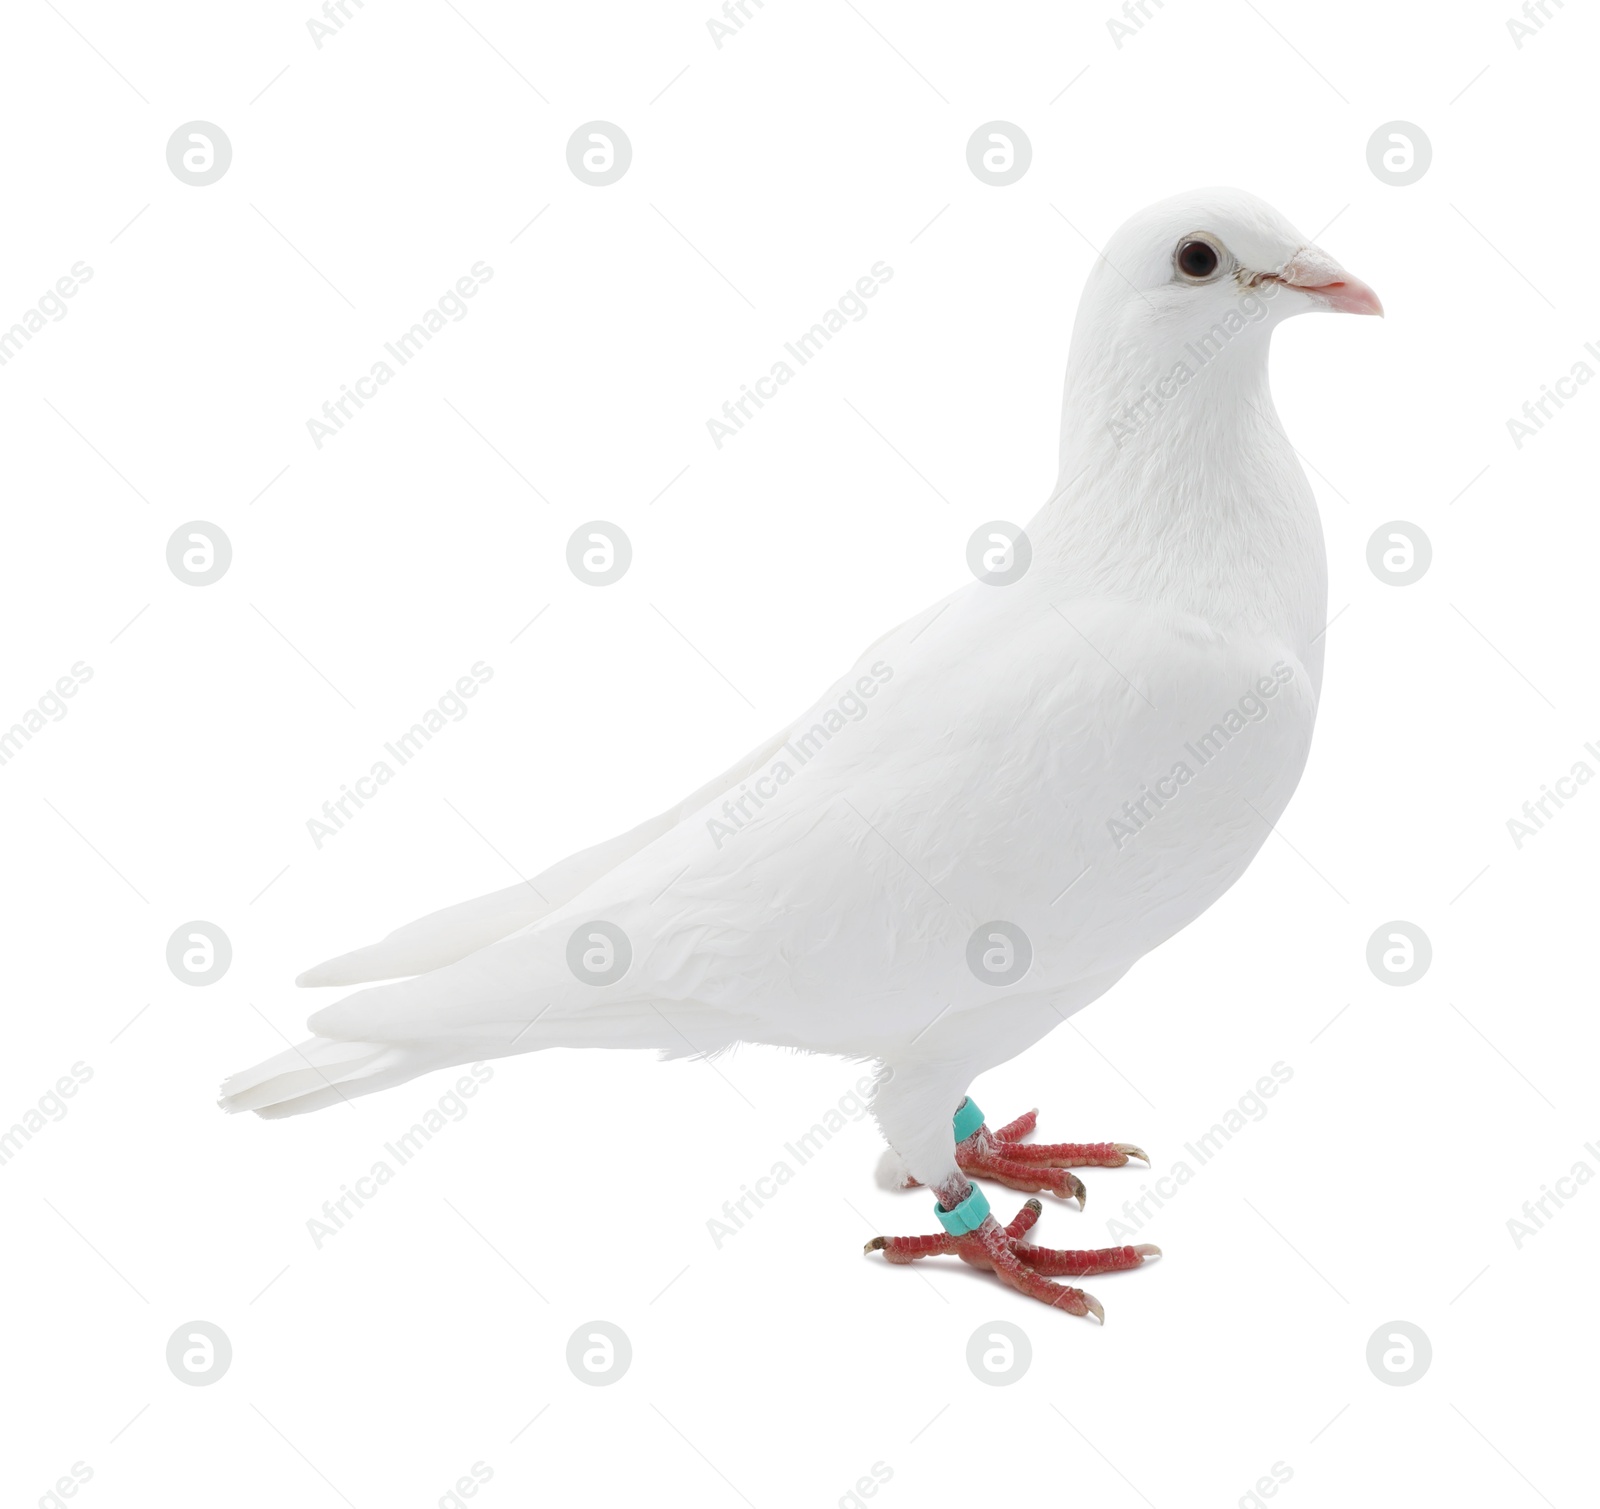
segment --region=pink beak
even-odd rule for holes
[[[1332,311],[1383,316],[1383,308],[1374,290],[1350,274],[1318,248],[1309,246],[1294,254],[1275,275],[1277,281],[1313,295]]]

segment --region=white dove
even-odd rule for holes
[[[1259,199],[1236,189],[1186,192],[1138,213],[1117,232],[1090,274],[1077,317],[1066,378],[1058,484],[1019,540],[995,539],[989,572],[881,638],[811,709],[674,809],[512,887],[435,913],[301,975],[303,987],[392,980],[348,995],[310,1017],[311,1039],[227,1080],[221,1105],[280,1118],[388,1087],[437,1068],[551,1047],[658,1048],[667,1057],[706,1055],[749,1041],[877,1062],[872,1111],[904,1174],[934,1192],[941,1234],[872,1241],[891,1263],[953,1253],[1058,1309],[1105,1318],[1093,1297],[1054,1279],[1140,1266],[1155,1247],[1059,1252],[1022,1241],[1041,1211],[1035,1199],[1002,1228],[970,1174],[1022,1189],[1083,1197],[1071,1166],[1125,1164],[1131,1144],[1024,1144],[1034,1113],[992,1132],[965,1092],[975,1075],[1012,1058],[1106,991],[1143,955],[1195,919],[1240,877],[1288,803],[1308,754],[1321,680],[1327,568],[1316,502],[1274,411],[1266,372],[1270,332],[1283,318],[1313,309],[1382,314],[1377,297]]]

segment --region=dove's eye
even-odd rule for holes
[[[1222,259],[1217,247],[1209,240],[1194,236],[1180,241],[1175,254],[1175,265],[1180,276],[1187,281],[1203,282],[1213,277],[1219,269]]]

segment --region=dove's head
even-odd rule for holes
[[[1112,236],[1086,290],[1085,303],[1117,306],[1132,300],[1153,328],[1201,331],[1235,313],[1252,323],[1261,323],[1260,306],[1269,305],[1273,323],[1296,312],[1327,311],[1382,315],[1382,309],[1374,290],[1347,272],[1269,204],[1239,189],[1215,188],[1188,192],[1158,203],[1132,217]]]
[[[1168,443],[1174,426],[1201,417],[1196,404],[1213,414],[1229,399],[1264,403],[1267,351],[1271,330],[1289,315],[1317,311],[1382,314],[1378,296],[1265,202],[1237,188],[1208,188],[1173,196],[1134,215],[1111,236],[1087,280],[1074,331],[1063,430],[1063,467],[1074,444],[1144,450]]]

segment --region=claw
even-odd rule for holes
[[[863,1248],[864,1255],[884,1248],[887,1243],[887,1239],[881,1235],[875,1237],[866,1243]]]
[[[1159,1258],[1163,1255],[1161,1249],[1154,1244],[1145,1243],[1136,1245],[1133,1250],[1144,1259]]]
[[[1149,1166],[1151,1160],[1146,1152],[1135,1145],[1123,1143],[1114,1143],[1117,1150],[1128,1156],[1137,1157]]]
[[[1095,1315],[1101,1325],[1105,1325],[1104,1307],[1091,1295],[1085,1292],[1083,1298],[1087,1311]]]
[[[1086,1207],[1087,1192],[1083,1182],[1074,1175],[1067,1173],[1068,1195],[1077,1197],[1082,1212]]]

